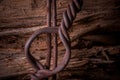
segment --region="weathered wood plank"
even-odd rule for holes
[[[39,29],[47,27],[48,26],[35,26],[37,27],[25,28],[21,28],[10,30],[8,30],[0,32],[0,36],[4,36],[15,35],[20,35],[33,32]]]

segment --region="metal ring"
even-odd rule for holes
[[[70,47],[67,43],[67,39],[66,41],[65,38],[61,37],[63,35],[61,34],[60,35],[60,37],[62,41],[64,46],[65,46],[66,51],[62,62],[60,62],[62,63],[58,65],[54,70],[50,70],[44,69],[43,65],[32,56],[29,50],[32,43],[37,36],[41,34],[45,34],[48,33],[46,34],[51,33],[58,33],[58,28],[52,28],[46,27],[48,28],[44,28],[37,31],[29,38],[25,46],[25,53],[29,62],[31,63],[36,70],[38,70],[37,73],[36,73],[32,76],[36,75],[35,76],[39,77],[39,79],[42,79],[55,74],[63,69],[64,69],[64,68],[67,64],[69,61],[71,51],[70,53]],[[59,33],[62,33],[61,32],[59,29]]]

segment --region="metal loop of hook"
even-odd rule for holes
[[[73,22],[74,18],[75,20],[76,15],[81,9],[83,2],[82,0],[73,0],[68,6],[67,10],[63,13],[63,20],[61,22],[61,26],[60,24],[59,28],[47,27],[39,30],[34,33],[28,40],[25,46],[25,53],[27,58],[31,65],[35,68],[37,72],[35,73],[31,76],[31,80],[41,80],[49,77],[56,74],[57,73],[64,69],[67,65],[70,59],[71,52],[70,47],[70,39],[67,31],[71,26]],[[44,34],[48,34],[50,33],[57,33],[59,36],[65,48],[65,53],[61,63],[59,64],[58,65],[55,69],[51,70],[45,69],[43,65],[35,58],[34,58],[30,52],[30,47],[35,38],[39,35]]]

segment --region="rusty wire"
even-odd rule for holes
[[[49,34],[51,33],[47,34],[47,51],[46,62],[45,66],[48,70],[50,68],[51,58],[51,51],[52,53],[51,46],[52,46],[51,43],[51,34]],[[47,26],[50,27],[51,27],[51,6],[52,0],[47,0]]]
[[[54,70],[57,66],[58,62],[58,51],[57,38],[57,34],[54,34],[53,40],[54,38],[54,42],[53,45],[54,43],[53,50],[53,68]],[[53,27],[56,27],[57,25],[57,11],[56,0],[52,0],[53,5],[52,3],[53,7],[53,19],[52,17],[53,21]],[[55,75],[51,78],[54,80],[56,80],[57,76]]]
[[[66,67],[69,61],[71,53],[70,46],[70,39],[67,31],[71,26],[73,22],[74,18],[75,20],[76,15],[81,9],[83,2],[82,0],[72,0],[67,9],[63,14],[63,21],[62,19],[61,24],[59,28],[52,27],[50,26],[46,28],[41,29],[35,32],[28,40],[25,46],[25,53],[28,60],[33,66],[36,70],[36,73],[32,74],[31,76],[31,80],[41,80],[49,77],[56,74],[62,70]],[[43,63],[41,63],[35,58],[34,58],[30,52],[30,47],[35,38],[39,35],[44,34],[52,34],[50,33],[58,34],[64,46],[66,51],[65,52],[64,56],[61,63],[56,66],[55,66],[53,70],[50,70],[44,67],[45,66],[41,64]],[[50,56],[48,56],[49,58],[50,61]],[[50,46],[48,49],[50,48],[51,50]],[[49,60],[48,62],[50,62]],[[50,68],[50,65],[49,66]]]

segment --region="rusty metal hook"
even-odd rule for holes
[[[25,52],[26,56],[29,61],[37,71],[36,73],[31,76],[31,80],[41,80],[45,78],[49,78],[47,77],[54,75],[64,69],[67,65],[70,59],[71,52],[70,47],[70,39],[67,31],[71,26],[73,22],[74,18],[75,20],[76,15],[81,9],[83,2],[82,0],[73,0],[69,5],[67,9],[64,13],[63,16],[63,21],[62,19],[61,24],[59,28],[47,27],[39,30],[34,33],[28,40],[25,46]],[[60,64],[59,63],[57,67],[52,70],[45,69],[44,66],[31,55],[30,50],[29,50],[32,43],[37,36],[41,34],[51,34],[49,33],[54,33],[59,34],[59,36],[64,46],[66,51],[65,50],[65,54],[61,63]]]

